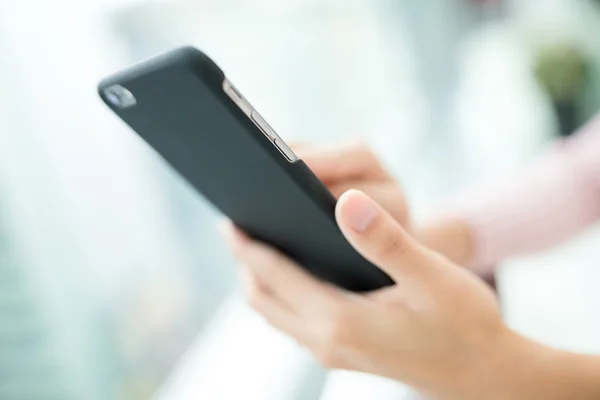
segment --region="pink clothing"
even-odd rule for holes
[[[489,273],[494,264],[509,256],[526,254],[553,246],[571,237],[600,219],[600,116],[569,140],[558,142],[551,151],[531,166],[523,169],[521,174],[481,195],[471,196],[466,207],[459,214],[470,224],[474,235],[476,254],[471,266],[481,274]]]

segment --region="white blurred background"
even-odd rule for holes
[[[369,142],[404,184],[418,219],[443,209],[446,200],[466,186],[518,170],[549,141],[572,132],[600,108],[600,6],[597,1],[547,0],[370,0],[170,0],[2,0],[0,12],[0,397],[12,400],[67,400],[216,399],[275,400],[400,399],[412,396],[401,385],[368,376],[322,370],[293,343],[272,330],[243,305],[236,291],[235,269],[215,232],[216,213],[162,164],[97,98],[95,85],[105,74],[173,46],[192,44],[208,53],[284,138],[328,142],[359,137]],[[507,262],[497,275],[506,319],[519,331],[550,344],[576,350],[600,352],[600,325],[596,311],[600,305],[599,232],[593,232],[555,251],[535,257]]]

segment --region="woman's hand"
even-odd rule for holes
[[[337,198],[350,189],[356,189],[361,190],[377,202],[393,216],[404,229],[410,230],[410,220],[407,202],[400,186],[396,180],[382,165],[375,154],[364,144],[359,142],[352,142],[331,147],[320,147],[303,144],[292,146],[295,152],[327,187],[331,192]]]
[[[309,349],[327,367],[367,372],[399,380],[435,397],[468,399],[482,398],[480,389],[493,374],[492,367],[505,349],[510,335],[502,322],[494,295],[486,285],[473,275],[417,242],[397,222],[404,217],[394,218],[366,195],[352,189],[340,198],[336,210],[338,224],[349,242],[366,258],[379,267],[395,280],[396,286],[366,294],[351,293],[315,279],[292,261],[268,246],[252,240],[230,225],[224,229],[226,238],[236,258],[241,262],[248,302],[275,327],[287,333]],[[385,181],[385,177],[374,162],[374,170],[364,182]],[[354,178],[358,183],[363,175],[357,174]]]

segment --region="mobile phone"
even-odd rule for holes
[[[394,283],[385,273],[362,257],[347,241],[337,225],[334,214],[336,199],[238,90],[232,85],[218,66],[202,52],[192,47],[181,47],[138,63],[103,80],[97,88],[103,101],[173,168],[210,202],[250,236],[274,246],[319,278],[351,291],[364,292],[381,288]]]

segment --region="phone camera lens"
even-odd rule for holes
[[[105,95],[108,101],[112,104],[116,106],[120,106],[122,104],[118,95],[112,92],[107,92]]]
[[[124,87],[120,85],[114,85],[104,90],[104,96],[107,102],[114,106],[122,109],[130,107],[136,105],[137,101],[134,95],[129,90]]]

